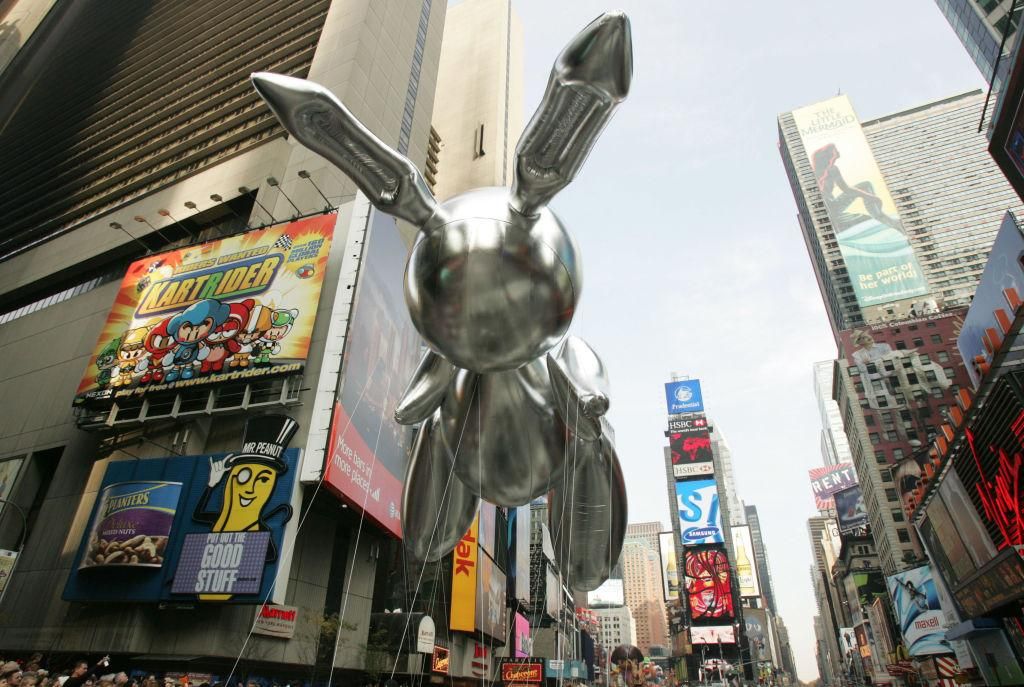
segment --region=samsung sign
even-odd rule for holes
[[[704,411],[700,383],[698,379],[665,383],[667,407],[669,415]]]

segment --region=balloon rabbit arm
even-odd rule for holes
[[[438,212],[438,206],[423,177],[410,160],[385,144],[371,132],[328,90],[317,84],[303,79],[266,72],[258,72],[251,75],[252,83],[286,130],[302,144],[324,157],[349,176],[377,209],[422,227]]]
[[[556,353],[547,353],[547,367],[550,374],[550,384],[554,397],[556,410],[563,421],[575,434],[585,441],[595,441],[603,434],[602,421],[609,407],[607,375],[603,363],[590,346],[580,338],[570,336],[562,344]]]
[[[510,204],[519,213],[532,216],[573,180],[617,106],[628,94],[632,72],[632,54],[629,21],[623,13],[609,12],[597,18],[570,42],[555,61],[542,101],[517,146],[514,183]]]
[[[431,416],[441,403],[456,369],[451,363],[432,350],[428,350],[422,358],[408,386],[398,403],[394,415],[395,419],[399,424],[408,425],[416,424]]]

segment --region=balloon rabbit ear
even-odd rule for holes
[[[630,24],[624,12],[609,12],[595,19],[569,43],[555,61],[541,104],[528,125],[516,149],[515,175],[511,203],[514,210],[525,215],[533,215],[573,180],[617,106],[628,95],[632,74],[632,54]]]
[[[420,172],[405,156],[390,148],[365,127],[331,92],[319,85],[303,79],[266,72],[258,72],[251,75],[252,84],[285,129],[301,143],[327,159],[352,179],[378,210],[405,220],[422,228],[439,209]]]

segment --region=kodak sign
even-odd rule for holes
[[[460,540],[453,553],[452,592],[450,630],[473,632],[475,628],[476,597],[477,583],[479,515],[477,515],[468,531]]]

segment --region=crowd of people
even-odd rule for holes
[[[139,674],[134,671],[131,675],[123,671],[110,672],[110,656],[105,656],[93,666],[87,660],[79,660],[67,666],[60,672],[53,672],[44,664],[42,654],[37,653],[23,661],[7,661],[0,665],[0,687],[191,687],[187,677],[173,676],[165,676],[159,680],[155,674]],[[209,683],[198,683],[193,687],[211,687]],[[260,687],[253,682],[246,687]],[[219,682],[212,687],[223,687]]]

